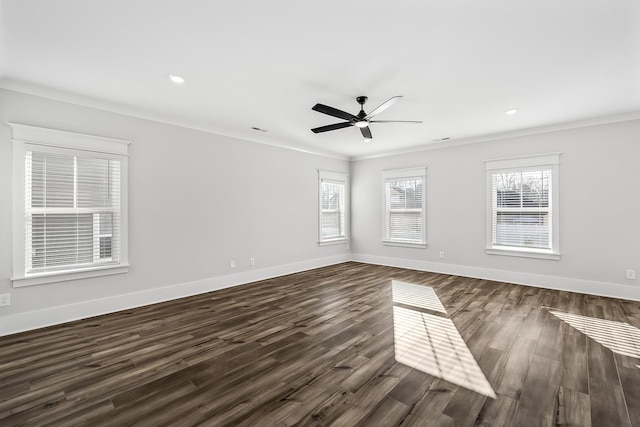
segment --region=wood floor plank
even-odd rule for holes
[[[586,345],[588,339],[583,335],[565,333],[562,344],[563,347],[561,365],[562,372],[561,385],[569,389],[588,395],[589,393],[588,361]]]
[[[513,421],[516,412],[518,401],[503,395],[497,395],[497,399],[486,399],[473,425],[476,426],[488,427],[493,426],[509,426],[513,425]]]
[[[440,415],[451,400],[457,388],[444,380],[436,379],[421,400],[419,401],[405,418],[403,425],[421,427],[428,427],[435,426]]]
[[[365,418],[360,423],[361,425],[375,427],[385,427],[399,425],[410,409],[407,405],[394,399],[391,396],[387,395],[373,411]]]
[[[214,426],[482,426],[543,425],[566,426],[640,426],[640,361],[608,344],[601,331],[587,326],[603,320],[615,321],[626,333],[616,334],[617,343],[630,351],[640,346],[629,328],[640,328],[640,303],[456,276],[348,262],[189,297],[0,338],[0,426],[36,425],[67,426],[81,425]],[[400,306],[425,323],[438,318],[452,322],[495,394],[495,399],[464,388],[469,382],[452,383],[433,375],[445,369],[464,372],[464,359],[438,352],[444,340],[453,339],[453,333],[418,322],[405,325],[394,315],[393,280],[421,286],[427,296],[435,294],[447,312],[427,315],[408,303]],[[553,314],[549,310],[580,316],[580,326]]]
[[[515,341],[510,351],[503,369],[499,374],[496,392],[518,401],[522,392],[523,385],[528,373],[530,364],[533,357],[537,342],[528,338],[518,336]]]
[[[444,414],[460,425],[472,425],[477,418],[487,398],[487,396],[481,394],[462,387],[459,387],[452,398],[442,412]]]
[[[558,403],[557,416],[555,421],[555,425],[560,426],[579,426],[590,427],[591,423],[590,404],[588,395],[560,386],[558,390]]]
[[[587,340],[587,350],[589,370],[589,391],[592,425],[603,425],[607,424],[619,426],[631,426],[623,391],[614,357],[611,351],[603,347],[593,340],[589,338]]]
[[[535,426],[553,426],[556,418],[558,387],[560,376],[560,362],[536,355],[533,356],[532,362],[520,395],[519,402],[514,422],[514,426],[520,426],[524,427]]]
[[[628,367],[622,366],[622,363],[618,364],[618,371],[630,420],[630,424],[633,426],[640,426],[640,359],[634,359],[637,366]]]
[[[535,354],[553,360],[560,361],[562,356],[564,333],[563,335],[563,330],[568,327],[564,322],[553,316],[547,316],[544,322],[540,337],[536,347]]]

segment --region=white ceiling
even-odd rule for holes
[[[355,158],[425,146],[447,136],[452,143],[570,122],[603,121],[640,112],[640,2],[636,0],[409,0],[393,2],[382,0],[355,1],[245,0],[1,0],[0,85],[107,109],[266,143]],[[373,141],[365,143],[355,127],[314,135],[311,128],[342,121],[310,110],[318,102],[357,114],[357,95],[369,95],[368,112],[394,94],[405,98],[376,117],[381,120],[423,120],[423,124],[372,124]],[[183,75],[187,82],[180,86],[168,81],[168,73]],[[512,107],[520,111],[512,116],[503,113]],[[255,126],[269,131],[261,133],[250,128]]]

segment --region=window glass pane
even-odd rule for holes
[[[524,172],[522,175],[522,201],[524,207],[549,207],[549,195],[550,171],[544,171]]]
[[[36,269],[43,268],[47,269],[78,264],[84,264],[93,262],[93,214],[33,214],[31,224],[32,248],[32,268]]]
[[[497,192],[497,203],[498,207],[521,207],[521,175],[520,171],[515,173],[500,173],[494,175],[494,186]]]
[[[35,207],[44,207],[45,183],[45,155],[42,153],[36,153],[28,152],[27,155],[27,166],[26,164],[27,182],[31,177],[31,186],[30,190],[31,200],[30,206]]]
[[[391,209],[402,209],[406,207],[407,192],[406,185],[406,181],[393,181],[388,184],[389,186],[389,203]]]
[[[99,213],[98,218],[99,235],[111,235],[113,232],[113,219],[114,215],[111,213]]]
[[[392,239],[421,241],[422,237],[422,227],[421,212],[391,212],[389,215],[389,237]]]
[[[418,178],[409,179],[400,181],[387,181],[388,206],[392,209],[418,209],[422,208],[422,196],[423,192],[422,187],[422,180]]]
[[[549,216],[549,212],[498,212],[496,216],[496,244],[509,246],[539,248],[550,249]]]
[[[344,182],[321,180],[321,210],[320,214],[321,240],[341,238],[346,237],[345,220],[345,196],[346,188]]]
[[[339,209],[340,203],[340,197],[342,190],[344,186],[341,184],[329,182],[322,182],[322,209]]]
[[[339,212],[335,211],[336,212],[323,212],[322,219],[322,237],[324,238],[337,237],[341,235],[341,227],[340,216]]]
[[[105,159],[85,158],[78,157],[77,160],[77,193],[79,207],[106,207],[110,205],[110,193],[109,189],[110,185],[109,160]]]
[[[74,203],[74,156],[62,155],[47,153],[31,152],[31,168],[27,170],[27,174],[30,174],[31,186],[31,207],[73,207]]]

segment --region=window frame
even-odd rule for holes
[[[318,170],[318,242],[319,246],[323,246],[330,245],[348,243],[349,241],[350,207],[349,190],[349,175],[342,173]],[[343,236],[328,238],[323,237],[323,229],[322,222],[324,210],[322,206],[323,198],[323,182],[328,182],[340,184],[344,185],[344,205],[342,209],[344,213],[344,218],[343,222],[344,228]],[[341,212],[339,207],[336,212]]]
[[[388,246],[394,246],[414,248],[427,248],[426,217],[426,204],[427,166],[419,167],[403,169],[387,170],[382,172],[382,244]],[[394,180],[410,179],[411,178],[421,178],[422,182],[422,205],[420,210],[421,216],[421,227],[422,229],[420,242],[414,242],[405,240],[389,238],[387,234],[389,216],[387,208],[388,203],[386,189],[386,185],[387,181]]]
[[[542,259],[559,260],[561,256],[560,250],[559,227],[559,177],[560,153],[549,153],[545,154],[488,160],[485,161],[486,179],[486,247],[485,252],[489,255],[499,255]],[[495,173],[543,171],[543,170],[551,170],[551,181],[549,201],[549,205],[546,209],[550,215],[550,223],[549,228],[551,249],[540,248],[532,248],[493,244],[494,225],[493,216],[494,203],[492,179]],[[531,211],[532,208],[523,208],[519,211]],[[538,208],[537,212],[543,210]]]
[[[13,231],[12,237],[13,257],[13,275],[11,279],[13,287],[21,287],[108,275],[125,273],[129,270],[128,251],[128,147],[131,142],[127,141],[38,127],[15,123],[7,123],[12,129],[13,161],[13,209],[12,213]],[[84,154],[96,153],[104,157],[117,159],[120,163],[120,259],[118,264],[98,265],[74,269],[26,273],[25,246],[25,238],[27,231],[25,226],[26,198],[26,153],[33,150],[46,153]]]

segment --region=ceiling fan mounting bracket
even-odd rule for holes
[[[367,102],[368,98],[367,96],[358,96],[356,99],[357,102],[362,106]]]

